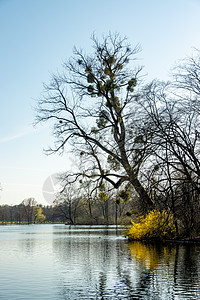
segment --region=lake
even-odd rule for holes
[[[200,299],[200,245],[186,244],[150,244],[142,242],[128,242],[121,234],[121,228],[112,226],[84,226],[50,225],[8,225],[0,226],[0,299],[10,300],[49,299],[59,300],[67,299],[156,299]]]

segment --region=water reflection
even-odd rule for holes
[[[165,299],[199,299],[200,295],[200,247],[197,245],[191,245],[169,244],[165,245],[161,244],[148,244],[136,241],[136,242],[129,243],[129,249],[132,258],[137,260],[145,269],[145,278],[141,277],[138,283],[138,289],[144,290],[146,295],[150,291],[149,297],[152,297],[152,292],[159,299],[167,298]]]
[[[161,263],[165,265],[170,265],[173,261],[177,251],[176,252],[176,247],[175,247],[171,245],[164,245],[160,243],[148,243],[136,241],[134,242],[130,242],[129,244],[129,248],[131,255],[133,259],[137,259],[140,262],[150,271],[154,271]]]
[[[59,225],[28,226],[0,228],[0,299],[20,300],[25,299],[50,299],[54,300],[87,299],[170,299],[200,299],[200,246],[195,245],[151,244],[136,242],[130,243],[120,235],[120,231],[114,227],[69,226]]]
[[[76,291],[78,286],[83,285],[77,295],[83,299],[175,299],[184,293],[183,299],[198,299],[199,295],[199,268],[198,261],[200,257],[199,247],[190,245],[186,246],[177,245],[147,244],[140,242],[135,242],[129,243],[122,239],[117,237],[115,231],[92,229],[83,228],[83,230],[78,229],[69,231],[63,240],[57,239],[53,239],[53,246],[55,257],[59,258],[59,265],[68,271],[62,273],[62,294],[75,300],[76,296],[72,292]],[[190,269],[187,267],[188,257],[193,261],[190,265]],[[89,288],[82,293],[83,286],[87,286]],[[185,272],[181,269],[185,267]],[[197,269],[192,268],[193,265]]]
[[[108,239],[109,229],[101,229],[95,228],[94,230],[90,229],[87,233],[87,229],[80,230],[76,228],[67,234],[65,233],[65,238],[60,238],[64,234],[56,233],[54,234],[58,237],[53,239],[53,247],[54,255],[57,260],[57,264],[62,271],[61,281],[62,289],[62,295],[66,297],[66,299],[78,299],[77,296],[81,299],[96,299],[96,297],[102,298],[106,295],[108,286],[113,279],[114,270],[116,265],[118,243],[115,236],[112,240],[113,230]]]

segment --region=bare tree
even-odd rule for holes
[[[142,144],[142,149],[138,150],[138,145],[135,141],[137,137],[134,132],[134,118],[137,114],[137,96],[138,98],[137,86],[139,86],[141,67],[130,70],[127,65],[133,67],[132,62],[136,59],[136,55],[139,50],[138,46],[133,49],[126,42],[126,38],[122,38],[117,34],[112,35],[110,34],[100,42],[93,35],[94,54],[88,56],[81,50],[74,49],[74,55],[68,62],[64,64],[64,70],[63,74],[53,75],[51,83],[44,86],[45,90],[43,98],[39,102],[36,122],[41,122],[52,121],[54,126],[53,132],[56,139],[55,147],[48,150],[51,152],[59,152],[65,149],[67,144],[71,146],[71,151],[80,157],[80,166],[79,171],[66,175],[66,179],[69,183],[86,178],[97,181],[99,186],[105,180],[117,189],[125,182],[130,182],[148,207],[152,207],[153,203],[152,200],[139,179],[140,165],[146,154],[145,140]]]
[[[76,221],[77,213],[77,209],[80,201],[82,197],[79,195],[77,195],[77,190],[72,186],[66,186],[63,190],[62,192],[57,195],[57,199],[55,201],[56,209],[55,209],[59,215],[63,216],[63,217],[67,223],[68,221],[70,224],[74,224]]]
[[[195,50],[192,56],[182,60],[179,64],[175,66],[172,72],[173,82],[173,84],[176,90],[175,93],[179,92],[179,97],[183,98],[182,99],[190,102],[190,105],[193,105],[193,109],[197,109],[199,112],[200,106],[199,108],[200,86],[200,50],[196,49]]]
[[[183,105],[181,99],[171,93],[170,86],[159,82],[154,82],[150,85],[146,87],[141,104],[145,112],[145,117],[148,121],[146,125],[150,131],[149,136],[151,135],[151,139],[149,143],[153,150],[154,161],[160,161],[177,172],[184,175],[187,179],[200,194],[200,184],[199,180],[200,176],[200,158],[199,154],[200,138],[199,132],[200,126],[200,118],[198,113],[189,106]]]
[[[37,203],[35,199],[33,198],[26,198],[28,199],[24,199],[21,204],[23,208],[25,217],[27,220],[28,224],[31,224],[33,220],[33,216],[34,208],[35,207]]]
[[[175,83],[165,83],[154,81],[144,89],[144,92],[138,100],[141,106],[141,116],[146,122],[146,129],[148,133],[148,147],[152,149],[147,160],[145,160],[145,165],[141,166],[144,178],[148,179],[149,186],[151,194],[158,207],[170,209],[173,213],[177,232],[178,234],[178,225],[177,220],[186,226],[184,230],[188,236],[198,228],[199,218],[199,213],[194,214],[194,211],[199,211],[200,199],[200,154],[199,150],[200,144],[200,116],[194,105],[194,94],[188,93],[188,89],[183,93],[184,86],[181,84],[181,94],[177,88],[175,91]],[[185,209],[185,218],[183,218],[183,206]]]

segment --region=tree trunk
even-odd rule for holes
[[[115,203],[116,207],[115,214],[115,224],[117,227],[118,223],[118,205],[116,201],[116,205]]]
[[[108,206],[108,198],[105,204],[105,213],[106,225],[110,224],[109,223],[109,219]]]
[[[155,205],[153,201],[144,188],[141,184],[139,180],[137,179],[135,175],[131,175],[130,177],[130,181],[133,186],[138,194],[139,194],[140,198],[144,200],[144,201],[147,205],[147,207],[149,210],[153,208]]]

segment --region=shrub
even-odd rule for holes
[[[152,239],[160,239],[172,237],[172,236],[175,231],[175,227],[173,222],[173,218],[172,214],[169,214],[165,209],[161,212],[156,209],[150,211],[146,216],[142,216],[138,218],[138,222],[133,222],[132,220],[132,225],[131,227],[126,234],[131,240]]]

